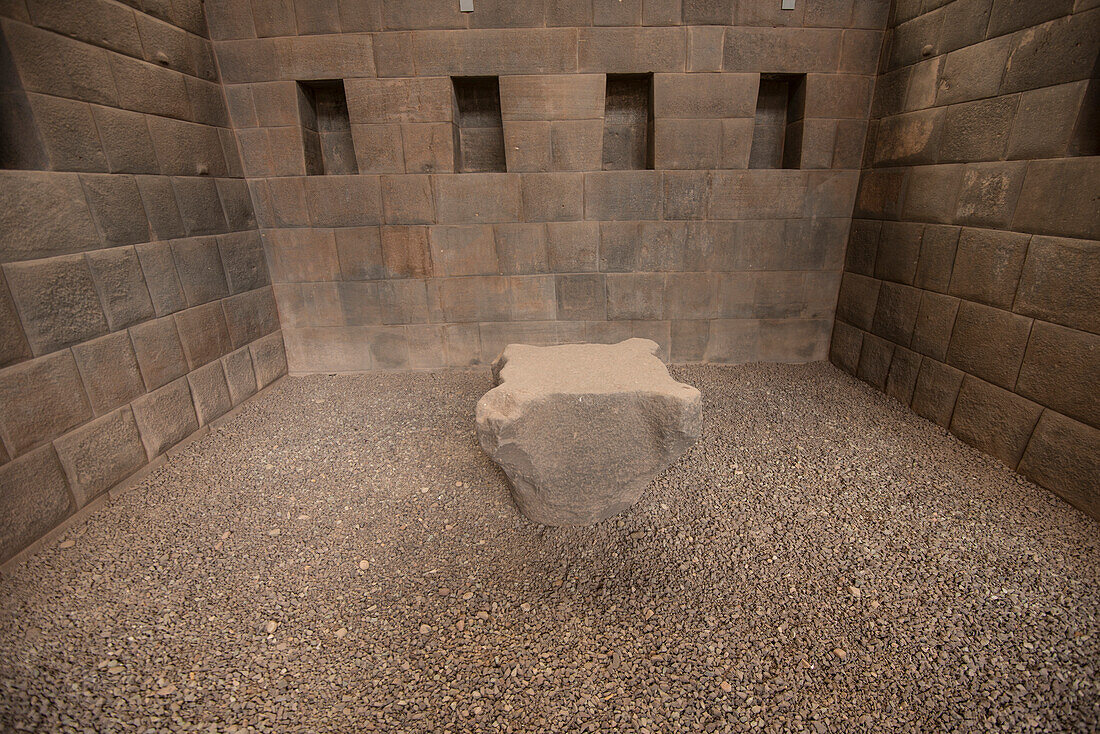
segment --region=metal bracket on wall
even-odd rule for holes
[[[460,12],[473,12],[473,0],[460,0]]]
[[[782,0],[781,9],[784,10],[795,10],[795,0]]]

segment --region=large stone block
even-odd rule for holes
[[[1012,221],[1012,229],[1043,234],[1094,239],[1100,239],[1100,218],[1096,214],[1096,191],[1100,189],[1100,156],[1033,161],[1029,163]]]
[[[903,222],[883,222],[875,262],[874,276],[878,278],[905,284],[912,284],[916,274],[924,226],[920,224]]]
[[[966,167],[963,173],[955,217],[957,224],[1006,228],[1013,217],[1013,212],[1019,197],[1024,176],[1024,162],[972,164]]]
[[[33,124],[49,159],[49,165],[40,167],[68,171],[108,171],[108,166],[91,112],[92,106],[83,102],[32,93],[26,96],[34,119]],[[30,140],[21,143],[29,148]]]
[[[935,108],[884,118],[878,128],[873,160],[874,166],[881,166],[905,164],[927,164],[937,162],[941,142],[945,112],[944,108]]]
[[[606,277],[607,301],[607,316],[609,320],[660,320],[665,318],[665,273],[609,273]]]
[[[837,319],[834,324],[830,347],[829,358],[831,362],[850,374],[856,374],[862,347],[863,332]]]
[[[144,207],[148,216],[153,238],[166,239],[185,236],[186,232],[171,183],[171,179],[165,176],[135,176]]]
[[[551,272],[548,263],[545,236],[545,229],[541,224],[516,223],[512,224],[498,224],[493,226],[497,260],[500,272],[507,275],[535,274]]]
[[[945,428],[949,427],[963,378],[965,373],[932,359],[924,358],[921,362],[914,389],[911,407],[919,415]]]
[[[719,167],[719,161],[722,139],[722,122],[718,120],[657,120],[654,126],[654,167],[658,169],[711,169]]]
[[[432,77],[421,76],[396,79],[351,78],[345,81],[344,85],[347,98],[349,119],[354,124],[413,123],[430,122],[450,122],[453,118],[452,84],[447,76]]]
[[[0,562],[6,561],[61,522],[74,508],[66,478],[53,447],[46,445],[33,452],[0,466]]]
[[[189,305],[194,306],[228,296],[229,292],[217,239],[213,237],[195,237],[171,242],[173,256],[185,296]]]
[[[137,254],[133,247],[122,247],[92,252],[87,255],[88,264],[98,287],[99,295],[104,307],[110,329],[117,330],[153,317],[154,309]]]
[[[508,321],[510,313],[510,296],[505,278],[493,276],[484,277],[448,278],[434,281],[429,285],[439,289],[436,298],[444,320],[448,322],[497,321]]]
[[[221,303],[226,316],[226,321],[231,343],[235,349],[280,328],[276,304],[271,287],[263,287],[227,298]]]
[[[518,508],[533,521],[555,525],[589,524],[617,514],[637,501],[654,476],[678,458],[702,431],[701,397],[696,389],[673,381],[657,356],[658,344],[645,340],[632,340],[615,345],[582,345],[542,348],[511,344],[493,367],[498,386],[479,401],[477,413],[478,434],[484,450],[506,470]]]
[[[1100,474],[1100,430],[1072,420],[1053,411],[1046,410],[1039,419],[1017,470],[1042,486],[1052,490],[1095,518],[1100,518],[1100,491],[1097,479]]]
[[[1082,10],[1008,37],[1014,45],[1007,60],[1000,92],[1006,94],[1089,78],[1094,73],[1095,61],[1100,50],[1100,35],[1094,31],[1100,21],[1100,10],[1095,7],[1088,10]],[[1043,4],[1049,11],[1053,5],[1066,6],[1066,0]],[[1014,5],[1032,5],[1029,3],[1014,3]]]
[[[436,209],[439,222],[450,224],[473,224],[521,221],[521,211],[520,176],[514,174],[480,173],[460,176],[434,176],[434,188]]]
[[[1100,374],[1100,336],[1036,320],[1033,325],[1015,389],[1020,394],[1094,427],[1100,427],[1100,392],[1097,388],[1097,379]]]
[[[381,195],[385,222],[392,225],[423,224],[432,224],[435,220],[435,211],[430,176],[425,175],[381,176]]]
[[[1018,97],[1008,96],[955,105],[948,108],[941,145],[940,160],[964,162],[986,160],[997,160],[1004,157],[1018,104]]]
[[[752,117],[755,112],[759,75],[750,73],[739,74],[729,73],[665,73],[654,75],[653,97],[654,115],[657,119],[691,118],[696,119],[717,119],[739,117]]]
[[[151,460],[169,449],[197,430],[199,426],[187,380],[182,377],[158,389],[139,398],[131,405],[147,456]]]
[[[896,399],[904,405],[909,406],[914,392],[916,380],[922,358],[917,353],[901,347],[896,347],[893,351],[893,356],[887,377],[885,387],[886,394]]]
[[[233,406],[238,406],[257,391],[256,377],[253,368],[250,349],[247,347],[243,347],[225,356],[222,361],[231,402]]]
[[[945,361],[960,301],[956,298],[924,290],[921,294],[921,299],[910,345],[913,350],[939,361]]]
[[[710,216],[715,219],[760,219],[797,218],[803,216],[813,197],[808,196],[808,174],[800,171],[782,170],[755,170],[742,172],[717,171],[713,173],[710,196]]]
[[[431,256],[435,274],[449,276],[474,275],[491,275],[501,272],[496,257],[496,247],[492,227],[487,225],[473,226],[456,225],[452,226],[438,225],[430,228]]]
[[[525,321],[549,321],[555,319],[556,309],[555,278],[551,275],[537,275],[512,277],[507,278],[507,286],[510,296],[509,319],[516,322]]]
[[[738,28],[727,28],[724,49],[723,69],[728,72],[749,72],[766,71],[776,73],[802,73],[835,71],[839,63],[841,33],[839,29],[770,28]]]
[[[268,285],[269,279],[261,240],[258,231],[253,230],[222,235],[217,237],[218,247],[230,294],[238,294]]]
[[[250,348],[258,388],[262,389],[287,373],[287,363],[286,354],[282,337],[280,333],[274,333],[251,343]]]
[[[600,237],[600,224],[596,222],[561,222],[546,224],[546,238],[548,265],[553,272],[566,273],[593,272],[598,269],[597,251]]]
[[[604,112],[605,74],[583,74],[549,75],[525,75],[503,76],[499,78],[501,114],[503,120],[530,120],[602,119]]]
[[[106,333],[108,328],[87,262],[82,255],[68,255],[53,258],[8,264],[4,266],[5,275],[14,301],[18,308],[27,339],[35,356],[45,354]]]
[[[876,309],[881,281],[851,273],[845,272],[842,278],[839,294],[836,314],[838,318],[866,331],[870,331]]]
[[[856,372],[857,377],[880,390],[885,390],[886,385],[895,347],[894,343],[870,334],[865,334],[863,338],[859,360]]]
[[[923,230],[920,253],[914,284],[918,287],[944,293],[949,289],[960,231],[959,227],[928,225]]]
[[[557,318],[561,320],[588,320],[598,321],[606,319],[606,302],[604,276],[597,274],[575,274],[573,275],[558,275],[556,281]]]
[[[1095,333],[1100,333],[1100,245],[1090,241],[1034,236],[1029,245],[1013,307],[1016,312]]]
[[[1021,97],[1008,145],[1007,154],[1008,159],[1035,159],[1064,157],[1069,152],[1079,114],[1083,105],[1091,104],[1085,94],[1088,82],[1080,81],[1024,92]]]
[[[228,226],[218,193],[216,183],[213,179],[205,177],[175,177],[172,181],[181,218],[185,229],[189,235],[219,234],[228,231]]]
[[[262,234],[266,253],[271,270],[271,278],[274,283],[293,282],[332,281],[339,279],[340,265],[333,231],[326,229],[286,229],[282,230],[270,230]]]
[[[958,197],[964,169],[962,165],[930,165],[913,167],[910,171],[903,212],[904,219],[913,221],[949,224],[954,222]]]
[[[951,365],[1008,389],[1012,389],[1020,368],[1032,323],[1031,319],[998,309],[967,301],[961,301],[956,317],[946,361]]]
[[[235,179],[217,179],[216,184],[217,190],[225,216],[229,231],[253,230],[256,226],[256,220],[247,183],[243,180]]]
[[[187,379],[199,425],[205,425],[228,412],[232,405],[227,383],[224,374],[221,362],[215,361],[188,374]]]
[[[102,415],[144,393],[145,389],[128,332],[123,331],[107,335],[73,347],[73,353],[84,382],[92,408],[96,415]]]
[[[531,173],[521,176],[521,187],[523,206],[523,220],[529,222],[578,220],[583,218],[583,203],[584,181],[583,175],[579,173]]]
[[[23,454],[37,445],[53,438],[91,418],[92,411],[84,390],[76,363],[70,352],[64,351],[11,366],[0,372],[0,434],[13,456]]]
[[[126,59],[104,49],[40,29],[28,24],[9,22],[3,23],[3,34],[23,87],[27,91],[53,95],[114,106],[118,105],[119,95],[111,68],[111,58]]]
[[[275,38],[275,62],[278,66],[280,79],[344,79],[375,76],[375,66],[370,34],[359,34],[345,33]]]
[[[381,222],[382,212],[380,181],[377,176],[359,175],[340,176],[330,175],[306,177],[305,182],[306,196],[311,214],[311,221],[315,227],[334,227],[376,225]]]
[[[578,68],[583,72],[626,73],[670,72],[682,71],[686,68],[687,44],[686,32],[680,28],[582,28],[578,33],[577,46],[579,58]]]
[[[150,240],[149,225],[135,179],[131,176],[111,174],[83,174],[81,179],[92,213],[106,242],[110,244],[128,244]]]
[[[78,506],[82,506],[135,472],[146,463],[146,454],[131,408],[125,407],[89,423],[57,439],[54,445]]]
[[[551,169],[561,171],[588,171],[599,170],[602,165],[604,122],[600,120],[558,120],[550,122]]]
[[[164,317],[132,327],[129,331],[140,370],[147,389],[154,390],[187,373],[188,366],[175,322],[172,317]]]
[[[4,260],[9,262],[79,252],[101,246],[99,236],[89,210],[79,177],[75,174],[21,171],[0,171],[0,199],[5,203],[0,209],[0,238],[4,243]]]
[[[1030,239],[1030,235],[992,230],[981,230],[964,228],[959,237],[949,289],[952,295],[1004,309],[1012,308]]]
[[[906,348],[910,345],[922,292],[918,289],[897,283],[885,282],[880,286],[872,329],[874,333]]]
[[[428,227],[420,226],[383,226],[380,231],[382,255],[386,277],[426,277],[433,275],[433,267]]]
[[[195,369],[211,361],[219,358],[231,350],[231,343],[221,303],[213,302],[184,310],[174,316],[179,334],[190,369]]]
[[[1023,454],[1029,439],[1042,411],[1040,406],[1015,394],[984,381],[968,375],[963,380],[950,426],[950,431],[967,443],[1001,460],[1011,468],[1016,468]]]
[[[113,173],[155,174],[159,172],[159,167],[144,115],[137,113],[108,107],[94,106],[92,110],[96,128],[102,143],[109,169]]]
[[[936,104],[943,105],[995,96],[999,90],[1005,66],[1013,45],[1013,38],[1002,36],[956,50],[947,55],[940,76]]]

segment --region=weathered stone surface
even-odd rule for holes
[[[1053,411],[1046,409],[1038,421],[1017,470],[1042,486],[1053,490],[1094,517],[1100,519],[1100,458],[1100,430],[1072,420]]]
[[[87,261],[82,255],[72,255],[5,265],[4,270],[11,294],[21,316],[27,339],[34,354],[39,355],[54,351],[105,333],[108,329]]]
[[[116,484],[145,464],[146,454],[130,407],[124,407],[89,423],[57,439],[54,444],[67,475],[78,506],[82,506],[99,494]]]
[[[702,399],[697,389],[674,381],[657,355],[660,346],[646,339],[630,339],[615,345],[573,344],[543,348],[511,343],[492,366],[497,385],[477,405],[477,429],[482,448],[503,467],[511,482],[513,499],[528,518],[547,525],[576,525],[593,523],[621,512],[638,500],[655,475],[676,460],[702,431]]]
[[[226,413],[232,406],[230,396],[221,361],[208,364],[190,373],[187,378],[198,419],[199,425],[204,425]]]
[[[180,378],[134,401],[132,408],[148,458],[152,459],[178,443],[199,428],[198,423],[187,380]]]
[[[72,350],[85,385],[90,403],[96,415],[102,415],[144,393],[145,389],[130,338],[126,331],[120,331],[74,346]]]
[[[65,476],[52,446],[47,445],[0,467],[0,563],[5,561],[56,525],[71,511],[73,504]]]
[[[64,351],[15,365],[0,372],[0,431],[9,450],[15,455],[22,454],[42,442],[53,438],[91,418],[92,412],[83,388],[75,360],[70,351]]]

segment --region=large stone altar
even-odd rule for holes
[[[659,347],[654,341],[635,338],[615,344],[576,344],[546,347],[510,344],[492,366],[496,386],[478,401],[476,417],[479,440],[486,453],[503,468],[510,481],[515,504],[530,520],[549,525],[583,525],[605,519],[630,507],[658,473],[675,461],[700,434],[702,426],[701,395],[695,388],[675,381],[657,355]]]

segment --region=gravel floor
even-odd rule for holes
[[[516,515],[501,474],[479,449],[473,429],[474,402],[491,386],[488,371],[292,378],[248,404],[240,415],[185,449],[129,493],[0,582],[0,728],[42,731],[705,731],[1098,731],[1100,721],[1100,525],[827,364],[675,368],[674,375],[704,392],[705,435],[627,514],[590,528],[543,529]]]

